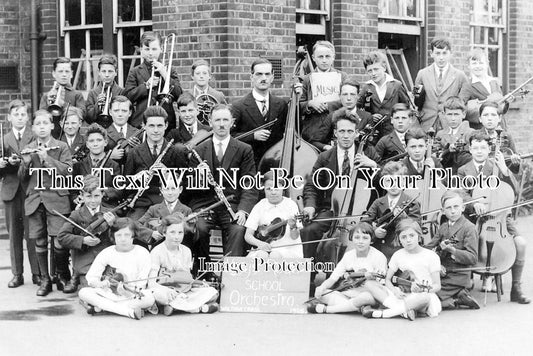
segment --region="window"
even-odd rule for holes
[[[109,6],[109,0],[60,0],[60,33],[64,38],[64,55],[73,61],[74,76],[72,84],[78,90],[86,93],[98,83],[98,72],[97,63],[104,51],[104,33],[112,33],[119,62],[117,81],[119,85],[123,86],[131,64],[139,64],[140,54],[136,49],[140,41],[140,37],[144,31],[151,30],[152,6],[151,0],[112,0],[112,10],[109,14],[104,11],[104,6]],[[113,16],[113,31],[104,31],[103,16]]]
[[[296,11],[296,34],[313,35],[326,35],[326,21],[329,21],[330,4],[330,0],[297,0]]]
[[[411,35],[420,35],[420,27],[423,26],[424,18],[425,0],[379,0],[378,27],[379,32],[404,34]]]
[[[502,0],[472,0],[470,15],[470,42],[471,48],[482,48],[486,53],[490,63],[490,69],[492,76],[497,77],[502,81],[502,65],[503,35],[506,30],[506,25],[505,21],[506,15],[506,2]]]

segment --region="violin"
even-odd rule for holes
[[[405,271],[401,272],[399,276],[395,275],[391,279],[392,284],[398,286],[402,292],[407,293],[411,293],[411,289],[414,284],[424,292],[429,292],[432,288],[428,281],[417,282],[413,272],[411,271]]]
[[[285,234],[288,221],[287,219],[282,219],[278,217],[272,220],[270,224],[264,224],[258,227],[254,235],[254,237],[262,241],[269,243],[276,241],[282,238]]]
[[[170,287],[180,293],[184,294],[190,291],[194,288],[213,287],[219,291],[224,286],[218,281],[213,281],[193,280],[191,277],[190,272],[181,270],[172,272],[162,266],[157,277],[157,282],[162,285]]]
[[[384,215],[375,221],[376,226],[380,227],[386,230],[391,226],[393,222],[397,220],[402,214],[404,212],[413,205],[418,196],[416,196],[409,200],[410,201],[405,202],[400,206],[400,210],[395,213],[393,208],[393,210],[389,209],[391,208],[386,209]]]
[[[134,299],[140,299],[144,297],[144,293],[136,287],[131,287],[126,283],[132,283],[125,281],[125,276],[121,273],[117,272],[117,269],[107,264],[101,278],[101,281],[108,280],[110,284],[110,288],[113,293],[119,296],[128,297],[132,294]]]
[[[87,226],[86,230],[90,232],[94,235],[98,236],[108,230],[109,226],[106,221],[102,213],[97,219]],[[109,212],[114,213],[124,208],[129,204],[131,199],[127,199],[121,203],[109,211]]]

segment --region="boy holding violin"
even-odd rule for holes
[[[495,152],[495,159],[489,159],[491,137],[484,133],[483,129],[472,134],[469,141],[471,152],[473,160],[459,168],[458,172],[458,176],[462,177],[469,176],[478,176],[481,172],[486,176],[492,176],[494,163],[498,168],[498,177],[504,182],[513,186],[511,178],[511,172],[506,164],[504,155],[501,151]],[[522,275],[525,262],[525,255],[527,243],[524,237],[520,236],[511,217],[507,215],[506,219],[507,231],[514,237],[513,241],[516,249],[516,259],[511,269],[512,275],[511,301],[523,304],[528,304],[532,301],[522,293],[521,286]],[[484,102],[480,108],[480,119],[484,126],[487,125],[485,131],[494,130],[499,122],[498,107],[496,103],[490,102]],[[485,202],[478,202],[473,204],[474,211],[479,216],[487,213],[487,206]],[[495,286],[488,286],[487,278],[482,290],[496,291]],[[469,195],[473,194],[470,190]]]
[[[371,225],[364,222],[360,222],[353,227],[348,237],[349,243],[353,248],[346,252],[335,268],[330,277],[315,289],[315,298],[312,302],[308,303],[308,312],[313,313],[333,313],[354,312],[359,310],[362,306],[377,304],[372,295],[365,288],[364,283],[368,280],[374,280],[378,277],[380,273],[385,273],[387,266],[387,260],[385,255],[370,245],[374,239],[373,229]]]
[[[150,313],[157,313],[155,308],[151,308],[155,303],[155,299],[151,291],[146,290],[147,283],[151,267],[150,254],[146,249],[133,243],[137,230],[137,225],[135,221],[129,218],[117,218],[111,228],[115,244],[104,249],[97,255],[89,269],[86,276],[89,287],[82,288],[79,292],[80,302],[87,308],[87,313],[92,315],[103,310],[139,320],[144,316],[144,310],[150,308]]]
[[[60,140],[67,143],[74,161],[82,160],[87,154],[87,148],[85,144],[85,137],[80,133],[80,129],[83,119],[83,114],[80,109],[71,106],[65,114],[65,118],[60,122],[61,126]]]
[[[441,262],[441,289],[437,294],[441,302],[442,308],[453,308],[465,306],[471,309],[479,309],[480,307],[476,300],[469,294],[467,289],[471,284],[471,271],[467,269],[474,266],[477,262],[478,258],[478,234],[475,225],[470,222],[463,214],[465,207],[462,194],[450,190],[445,193],[441,199],[442,206],[442,210],[448,221],[441,224],[436,235],[429,244],[424,247],[434,249],[439,254]]]
[[[176,310],[191,313],[212,313],[219,310],[216,301],[219,292],[213,287],[204,282],[197,281],[192,279],[191,271],[193,264],[191,250],[187,247],[181,244],[185,234],[185,217],[180,213],[174,213],[163,218],[158,229],[160,234],[165,238],[164,242],[153,248],[151,252],[151,265],[150,278],[159,276],[159,280],[150,279],[149,285],[154,294],[157,303],[164,306],[163,313],[169,317]]]
[[[192,94],[186,92],[181,94],[176,103],[179,118],[176,124],[177,127],[169,131],[165,138],[168,140],[174,139],[174,143],[187,143],[200,131],[211,131],[211,127],[203,124],[198,121],[198,106],[196,101]]]
[[[283,190],[279,188],[274,188],[274,181],[273,172],[269,171],[264,176],[263,182],[264,186],[265,197],[261,200],[253,207],[245,224],[246,229],[245,236],[245,242],[257,248],[250,252],[247,257],[268,258],[303,258],[303,254],[299,230],[296,217],[299,213],[297,204],[291,199],[283,196]],[[270,229],[277,226],[277,228],[272,230]],[[290,246],[283,247],[286,245],[296,245]]]
[[[64,293],[72,293],[76,292],[79,284],[83,287],[87,286],[87,281],[85,277],[96,256],[103,250],[112,245],[110,229],[116,217],[110,209],[102,206],[103,192],[99,187],[99,178],[93,175],[87,175],[82,179],[84,184],[80,198],[84,205],[79,209],[74,211],[70,216],[70,220],[86,230],[85,231],[69,222],[64,223],[58,234],[58,241],[65,248],[71,249],[72,262],[75,273],[69,284],[63,290]]]
[[[384,188],[387,193],[384,197],[379,198],[374,201],[363,218],[361,220],[374,224],[373,232],[376,238],[374,243],[374,247],[385,255],[389,260],[395,252],[401,248],[396,236],[395,230],[400,219],[409,217],[415,220],[420,220],[420,205],[418,201],[414,201],[398,187],[393,186]],[[382,176],[393,181],[398,177],[405,175],[406,169],[400,162],[389,162],[383,168],[381,172]]]

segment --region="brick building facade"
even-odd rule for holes
[[[384,16],[383,5],[394,9],[400,2],[393,0],[223,0],[134,0],[118,2],[119,11],[130,14],[142,10],[144,15],[135,15],[144,24],[143,30],[153,29],[166,34],[177,33],[177,59],[173,64],[179,68],[183,88],[191,88],[190,69],[193,60],[200,58],[210,59],[214,73],[212,85],[223,91],[230,100],[242,95],[250,90],[249,66],[255,57],[262,56],[278,59],[282,69],[282,76],[274,86],[276,94],[287,94],[295,58],[296,43],[311,43],[310,39],[324,38],[332,41],[337,51],[335,66],[348,73],[358,75],[360,80],[366,80],[361,58],[364,53],[378,47],[403,48],[413,78],[416,74],[416,70],[432,62],[428,54],[428,44],[434,36],[447,36],[452,40],[455,66],[467,71],[466,56],[472,45],[472,37],[487,38],[474,32],[476,6],[497,3],[491,0],[411,0],[406,12],[417,10],[411,21],[398,20],[398,16]],[[533,74],[533,5],[528,0],[505,0],[505,11],[499,11],[505,25],[495,27],[501,37],[500,76],[505,93],[516,87]],[[30,101],[30,6],[28,1],[9,4],[5,1],[0,6],[0,68],[14,64],[18,71],[16,89],[0,89],[0,118],[4,120],[7,103],[15,97]],[[52,87],[51,66],[54,58],[67,52],[66,43],[75,43],[73,35],[68,42],[65,35],[67,27],[61,25],[59,19],[65,17],[66,10],[59,5],[76,2],[68,1],[38,0],[41,29],[46,36],[40,47],[41,75],[39,79],[40,93]],[[514,102],[507,116],[511,131],[516,138],[520,152],[533,151],[533,141],[527,138],[533,130],[533,96],[529,94],[525,99]],[[95,8],[102,13],[103,30],[91,30],[114,36],[114,51],[120,46],[116,38],[120,20],[110,32],[105,29],[106,19],[117,11],[105,0]],[[318,18],[324,26],[324,33],[303,34],[298,28],[302,16]],[[387,33],[396,26],[408,29],[403,33]],[[320,3],[322,11],[300,10]],[[100,44],[98,32],[95,41],[91,36],[89,42],[97,48]],[[124,61],[124,77],[130,62]],[[135,11],[127,8],[128,3],[135,4]],[[491,27],[487,33],[493,36],[496,32]],[[86,4],[97,2],[99,0],[85,0]],[[85,11],[95,10],[93,5]],[[149,21],[142,16],[151,16]]]

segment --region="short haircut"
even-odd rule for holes
[[[424,139],[424,142],[427,138],[427,135],[425,131],[423,129],[419,128],[411,128],[405,133],[405,135],[404,137],[406,145],[411,139]]]
[[[472,134],[469,138],[469,144],[471,145],[473,141],[486,141],[488,145],[490,145],[491,139],[489,135],[483,131],[476,131],[472,133]]]
[[[64,117],[67,118],[73,116],[75,116],[81,121],[79,122],[83,121],[83,111],[79,108],[71,105],[71,107],[70,105],[67,112],[66,112]]]
[[[380,51],[372,51],[363,57],[363,63],[364,67],[366,70],[368,66],[375,64],[381,64],[386,70],[386,65],[387,61],[386,56]]]
[[[343,86],[348,85],[355,87],[356,87],[358,92],[359,92],[360,87],[360,83],[357,80],[355,75],[347,75],[341,83],[340,88],[342,89]]]
[[[101,66],[106,64],[113,65],[115,69],[115,71],[118,67],[118,62],[117,57],[113,54],[103,54],[98,63],[98,69],[101,69]]]
[[[86,137],[88,140],[89,135],[95,133],[100,134],[103,136],[104,140],[107,140],[107,131],[100,125],[96,123],[93,123],[87,128]]]
[[[234,117],[233,110],[232,106],[227,104],[221,103],[214,105],[209,116],[209,120],[211,120],[212,117],[214,112],[218,111],[227,110],[229,111],[233,119]]]
[[[133,110],[133,106],[131,101],[125,96],[121,95],[116,95],[118,96],[113,96],[110,103],[110,107],[115,103],[126,103],[126,101],[129,105],[130,112],[131,111]]]
[[[446,99],[446,100],[444,104],[444,111],[449,110],[460,110],[464,112],[466,109],[466,107],[463,100],[457,96],[451,96]]]
[[[44,109],[40,109],[36,111],[33,116],[32,123],[34,122],[37,117],[44,116],[46,116],[52,124],[53,122],[53,118],[51,113]]]
[[[407,169],[403,163],[399,162],[392,161],[385,164],[381,171],[382,176],[387,175],[404,175],[407,173]]]
[[[397,103],[393,105],[391,109],[391,117],[394,116],[395,113],[401,111],[408,111],[408,115],[410,116],[412,115],[412,111],[408,105],[404,103]]]
[[[432,51],[436,48],[442,49],[446,49],[446,48],[451,51],[452,49],[450,41],[446,38],[440,37],[433,39],[430,44],[430,48]]]
[[[399,236],[400,233],[410,228],[412,228],[421,238],[422,234],[422,230],[419,223],[416,221],[410,218],[406,218],[399,221],[396,226],[396,234]]]
[[[72,62],[70,58],[64,57],[59,57],[55,59],[53,63],[53,70],[55,71],[58,65],[63,63],[67,63],[69,64],[71,69],[72,69]]]
[[[27,109],[28,109],[28,105],[23,101],[19,99],[14,99],[16,100],[12,100],[8,105],[8,114],[11,114],[12,110],[17,109],[23,107]]]
[[[150,117],[163,117],[166,124],[168,117],[168,115],[166,111],[160,106],[148,106],[144,112],[143,115],[143,120],[145,124],[147,123],[147,119]]]
[[[91,193],[95,190],[99,188],[99,179],[97,176],[93,175],[87,175],[83,177],[83,185],[82,192],[87,193]]]
[[[182,213],[178,212],[175,212],[162,218],[161,223],[157,230],[160,234],[165,234],[169,226],[173,225],[174,224],[181,224],[185,222],[185,217]]]
[[[141,38],[140,42],[141,46],[149,46],[150,43],[157,40],[161,46],[161,38],[160,34],[154,31],[147,31],[146,33],[145,31],[141,37]]]
[[[139,227],[136,221],[128,217],[121,217],[116,219],[111,227],[111,231],[113,234],[120,230],[125,228],[129,228],[132,232],[134,238],[138,233],[138,231]]]
[[[372,225],[366,222],[359,222],[352,228],[351,228],[349,233],[349,237],[352,238],[355,233],[358,232],[370,235],[372,243],[375,239],[375,234]]]
[[[331,42],[323,40],[320,40],[316,42],[313,47],[313,53],[315,52],[317,48],[321,46],[330,49],[335,55],[335,48],[333,44]]]
[[[209,63],[205,60],[204,59],[200,59],[193,62],[191,69],[191,73],[194,74],[194,72],[198,67],[203,66],[207,66],[208,69],[211,74],[211,69]]]
[[[255,66],[259,65],[260,64],[270,64],[271,66],[271,68],[273,68],[272,64],[268,59],[260,57],[260,58],[255,59],[251,65],[251,73],[253,74],[255,70]]]
[[[459,190],[447,190],[443,195],[441,198],[441,205],[443,208],[447,200],[453,199],[458,197],[461,198],[461,201],[464,202],[464,197]]]
[[[472,60],[481,61],[485,61],[488,65],[489,61],[485,51],[480,48],[475,48],[471,50],[468,55],[468,61]]]
[[[348,121],[352,123],[357,126],[358,122],[357,123],[356,118],[351,115],[338,115],[332,119],[332,124],[335,129],[337,128],[337,125],[339,121],[344,120]]]
[[[502,114],[502,111],[500,107],[497,102],[493,101],[484,101],[486,102],[482,103],[479,109],[479,115],[481,116],[486,107],[491,107],[497,109],[498,116]]]
[[[184,92],[179,96],[177,101],[176,102],[178,108],[189,105],[190,103],[194,103],[195,106],[197,106],[196,100],[194,96],[190,93],[188,92]]]

